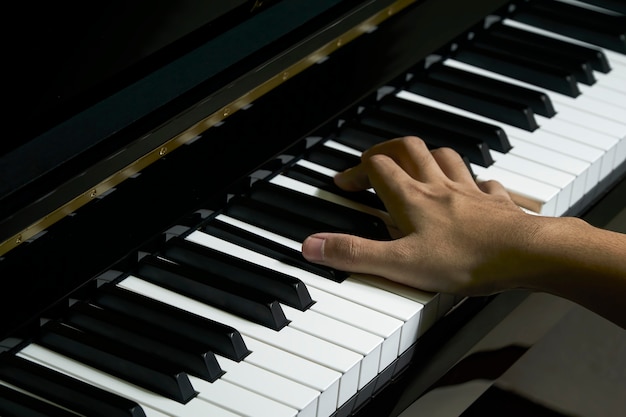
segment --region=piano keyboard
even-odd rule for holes
[[[303,237],[318,230],[339,230],[387,240],[384,208],[371,190],[347,195],[332,184],[333,174],[356,163],[361,152],[378,141],[409,134],[421,136],[433,146],[452,146],[462,153],[478,180],[494,179],[503,183],[520,206],[544,216],[562,216],[593,197],[599,183],[623,172],[626,159],[626,45],[624,41],[624,17],[614,17],[621,32],[600,32],[549,19],[535,9],[504,20],[465,50],[424,70],[416,69],[405,85],[384,90],[391,92],[309,148],[305,156],[290,163],[282,172],[256,182],[248,195],[234,196],[223,210],[210,216],[201,226],[170,239],[161,252],[144,257],[137,268],[100,287],[92,300],[74,303],[67,318],[43,325],[40,337],[28,345],[0,355],[0,415],[117,416],[229,416],[314,417],[350,415],[403,369],[403,362],[418,339],[460,300],[450,295],[427,293],[370,276],[351,275],[306,263],[299,253]],[[574,2],[540,2],[558,7],[575,4],[564,16],[612,12]]]

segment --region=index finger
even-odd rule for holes
[[[370,167],[366,162],[374,156],[380,154],[386,155],[392,159],[409,175],[414,179],[421,181],[429,181],[440,178],[445,175],[442,171],[437,162],[424,142],[420,138],[410,136],[390,140],[376,145],[364,152],[362,156],[362,162],[356,166],[336,175],[335,182],[338,186],[346,190],[353,191],[363,190],[371,187],[371,182],[369,177],[370,171]]]

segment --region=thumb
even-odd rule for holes
[[[373,272],[379,269],[379,259],[385,261],[384,249],[383,245],[390,242],[383,242],[375,241],[351,235],[334,233],[317,233],[306,238],[302,245],[302,254],[307,261],[328,266],[337,269],[349,272],[360,273]]]

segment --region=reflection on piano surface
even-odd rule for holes
[[[178,416],[315,416],[380,415],[394,407],[379,401],[405,378],[420,378],[425,390],[456,358],[440,364],[440,374],[406,375],[407,366],[428,362],[439,347],[497,297],[463,299],[447,294],[431,294],[385,281],[308,264],[300,255],[300,243],[310,233],[330,229],[388,240],[381,203],[374,193],[344,193],[332,184],[332,174],[355,164],[361,152],[375,143],[401,135],[419,135],[432,147],[449,146],[458,150],[477,179],[499,179],[524,208],[548,216],[581,215],[622,180],[626,169],[626,9],[620,1],[382,1],[317,1],[315,6],[285,2],[243,2],[214,16],[213,30],[197,30],[189,51],[157,67],[134,83],[109,83],[119,90],[91,107],[44,129],[1,155],[2,193],[0,280],[3,307],[0,362],[0,415]],[[179,76],[193,78],[205,64],[206,73],[191,87],[160,85],[184,64],[197,65]],[[216,63],[202,59],[202,52],[230,58]],[[29,156],[39,163],[24,164]]]

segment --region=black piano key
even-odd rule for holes
[[[478,165],[487,167],[494,163],[488,144],[483,140],[479,139],[460,133],[452,133],[448,130],[426,125],[415,121],[410,118],[377,109],[367,109],[360,115],[359,120],[360,124],[371,129],[378,130],[380,135],[394,136],[405,136],[414,135],[422,138],[429,148],[433,149],[441,147],[449,147],[457,151],[460,155],[465,156],[472,162]]]
[[[0,379],[31,394],[35,395],[74,412],[95,417],[145,417],[144,410],[135,402],[66,375],[46,367],[13,355],[5,354],[0,357]],[[62,412],[39,405],[32,404],[35,412],[43,412],[50,413],[44,415],[67,415]],[[11,395],[12,401],[23,404],[22,400],[27,400],[28,405],[32,402],[37,403],[34,398],[27,396],[23,398]],[[11,394],[0,390],[0,398],[5,398],[5,394]],[[1,385],[0,388],[7,389]]]
[[[160,286],[241,317],[278,331],[289,323],[278,301],[264,292],[255,290],[244,284],[231,281],[223,276],[177,264],[157,258],[153,256],[144,257],[136,271],[136,276]]]
[[[232,200],[223,212],[231,217],[264,229],[298,242],[302,242],[310,235],[314,233],[327,231],[334,232],[344,232],[342,230],[335,228],[311,218],[304,216],[273,206],[256,201],[244,196],[240,196]]]
[[[407,90],[423,96],[491,118],[530,131],[536,130],[538,125],[534,117],[534,113],[530,107],[523,103],[515,102],[506,98],[504,94],[499,97],[491,96],[478,88],[474,88],[470,85],[465,85],[458,83],[452,83],[428,77],[414,82],[408,86]]]
[[[384,204],[376,194],[366,190],[360,191],[346,191],[338,187],[334,182],[333,178],[323,174],[314,171],[302,166],[296,165],[284,171],[283,175],[345,198],[365,205],[374,208],[385,211],[386,209]]]
[[[251,232],[244,230],[221,221],[213,221],[202,227],[203,231],[222,239],[281,261],[282,262],[338,282],[342,282],[349,274],[345,272],[328,267],[311,263],[305,260],[300,251],[291,248],[275,242]]]
[[[341,131],[333,138],[335,141],[354,148],[363,151],[374,145],[394,137],[395,136],[389,136],[389,132],[352,122],[342,127]],[[465,155],[461,155],[461,156],[469,171],[474,178],[476,177],[472,169],[470,161]],[[489,142],[490,138],[484,137],[482,138],[487,142]]]
[[[382,99],[378,105],[382,110],[410,118],[422,124],[432,124],[459,133],[463,133],[476,138],[481,138],[488,144],[489,148],[504,153],[508,152],[512,147],[504,130],[499,126],[478,121],[421,104],[398,98],[394,96],[390,96]]]
[[[336,171],[342,171],[360,164],[361,160],[359,156],[353,155],[325,146],[315,146],[309,150],[304,158],[305,159],[318,164],[332,169]]]
[[[116,286],[107,284],[100,287],[97,295],[90,301],[98,305],[119,312],[136,319],[148,322],[167,334],[171,333],[184,339],[188,339],[206,346],[216,353],[235,361],[239,362],[250,353],[246,346],[240,333],[234,328],[194,314],[153,299]]]
[[[353,148],[362,152],[379,143],[395,138],[395,136],[389,136],[387,132],[382,132],[378,130],[372,130],[353,122],[351,122],[343,126],[337,135],[333,139],[340,143]]]
[[[44,400],[33,397],[0,384],[0,415],[7,417],[77,417],[76,413],[68,411]],[[107,414],[101,416],[103,417]]]
[[[427,77],[447,82],[455,86],[461,86],[471,91],[475,91],[492,98],[504,96],[508,100],[530,107],[534,113],[547,117],[553,117],[556,113],[551,100],[549,96],[543,92],[512,84],[505,82],[444,65],[434,65],[429,70]]]
[[[460,61],[498,73],[572,97],[577,97],[580,93],[575,76],[570,72],[518,56],[515,50],[507,50],[503,51],[488,44],[477,41],[461,49],[455,54],[454,58]]]
[[[38,343],[43,346],[95,368],[181,403],[186,403],[197,395],[186,373],[152,355],[148,355],[144,352],[121,345],[107,338],[84,332],[58,322],[49,322],[43,328]]]
[[[612,15],[590,9],[552,0],[529,2],[528,7],[520,8],[513,18],[524,23],[558,33],[612,50],[622,53],[626,53],[626,16],[620,15]]]
[[[179,263],[188,265],[242,284],[275,297],[282,303],[302,311],[307,309],[314,303],[307,289],[303,282],[296,278],[262,266],[201,245],[178,237],[175,237],[169,240],[163,251],[163,255]]]
[[[308,150],[304,158],[305,159],[318,164],[332,169],[337,171],[341,171],[358,165],[361,161],[360,157],[355,155],[349,154],[339,150],[326,146],[316,146]]]
[[[184,344],[176,343],[177,339],[175,335],[159,334],[153,330],[153,326],[113,311],[107,310],[82,302],[77,302],[72,306],[63,322],[73,327],[118,341],[123,344],[128,345],[147,352],[179,366],[185,371],[190,374],[211,382],[215,381],[224,373],[220,367],[213,352],[207,350],[197,344],[193,344],[187,339]]]
[[[262,202],[275,208],[282,208],[303,217],[307,217],[328,225],[335,230],[354,234],[373,239],[384,240],[390,240],[390,235],[384,222],[376,216],[334,203],[322,199],[266,182],[257,182],[250,190],[249,197],[254,200]]]
[[[530,62],[541,63],[557,68],[570,73],[574,76],[577,82],[589,85],[593,85],[596,81],[592,66],[588,62],[561,52],[530,43],[523,42],[515,37],[511,37],[495,32],[490,31],[481,35],[481,42],[488,43],[491,47],[496,48],[502,51],[514,51],[518,57],[523,57]]]
[[[490,33],[510,39],[514,39],[519,42],[523,42],[532,45],[548,50],[560,56],[564,55],[582,62],[587,62],[595,70],[602,73],[609,73],[611,69],[610,63],[602,50],[598,48],[578,44],[532,32],[503,24],[493,25],[490,29]]]

